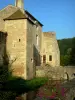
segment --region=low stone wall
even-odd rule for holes
[[[45,73],[44,70],[37,70],[36,73],[36,77],[45,77]]]
[[[75,71],[75,67],[73,66],[74,67],[70,66],[66,67],[67,66],[61,67],[63,66],[57,67],[43,66],[45,67],[39,67],[36,71],[36,77],[44,77],[42,76],[52,77],[54,79],[68,79],[66,78],[73,79],[75,76],[74,75]]]

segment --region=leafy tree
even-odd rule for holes
[[[70,63],[71,65],[75,65],[75,36],[72,41],[72,49],[70,55],[71,55],[70,59]]]
[[[58,40],[59,50],[60,48],[60,54],[62,55],[66,55],[67,54],[67,50],[70,48],[72,48],[72,38],[67,38],[69,39],[64,39]]]
[[[64,55],[63,57],[63,54],[60,58],[61,60],[61,64],[62,66],[66,66],[69,65],[70,57],[70,55]]]
[[[70,38],[66,39],[58,40],[58,43],[60,51],[60,64],[64,66],[71,65],[75,65],[75,36],[74,38]]]

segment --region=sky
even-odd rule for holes
[[[56,35],[57,39],[70,38],[75,37],[75,0],[24,0],[24,9],[28,10],[30,13],[44,25],[42,31],[43,29],[43,32],[55,31],[56,33]],[[4,8],[5,7],[10,4],[14,5],[15,4],[15,0],[0,0],[0,9]]]

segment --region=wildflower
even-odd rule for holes
[[[39,94],[38,92],[36,96],[43,97],[44,95],[44,93],[43,92],[39,92]]]
[[[54,99],[56,97],[56,93],[51,93],[53,94],[49,97],[52,99]]]

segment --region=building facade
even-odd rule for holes
[[[9,5],[0,11],[0,31],[6,33],[7,33],[6,48],[8,54],[10,59],[9,60],[10,64],[14,59],[15,61],[12,65],[13,75],[21,76],[26,79],[30,79],[34,77],[35,75],[36,67],[34,66],[39,66],[44,63],[48,63],[52,66],[60,66],[60,53],[57,41],[55,35],[55,33],[51,32],[42,32],[42,27],[43,25],[33,16],[27,11],[24,10],[24,1],[22,0],[16,0],[15,2],[15,6]]]
[[[56,38],[56,36],[55,32],[43,32],[42,37],[42,63],[46,63],[52,66],[53,67],[55,67],[58,66],[56,67],[60,66],[60,53],[58,45]]]

